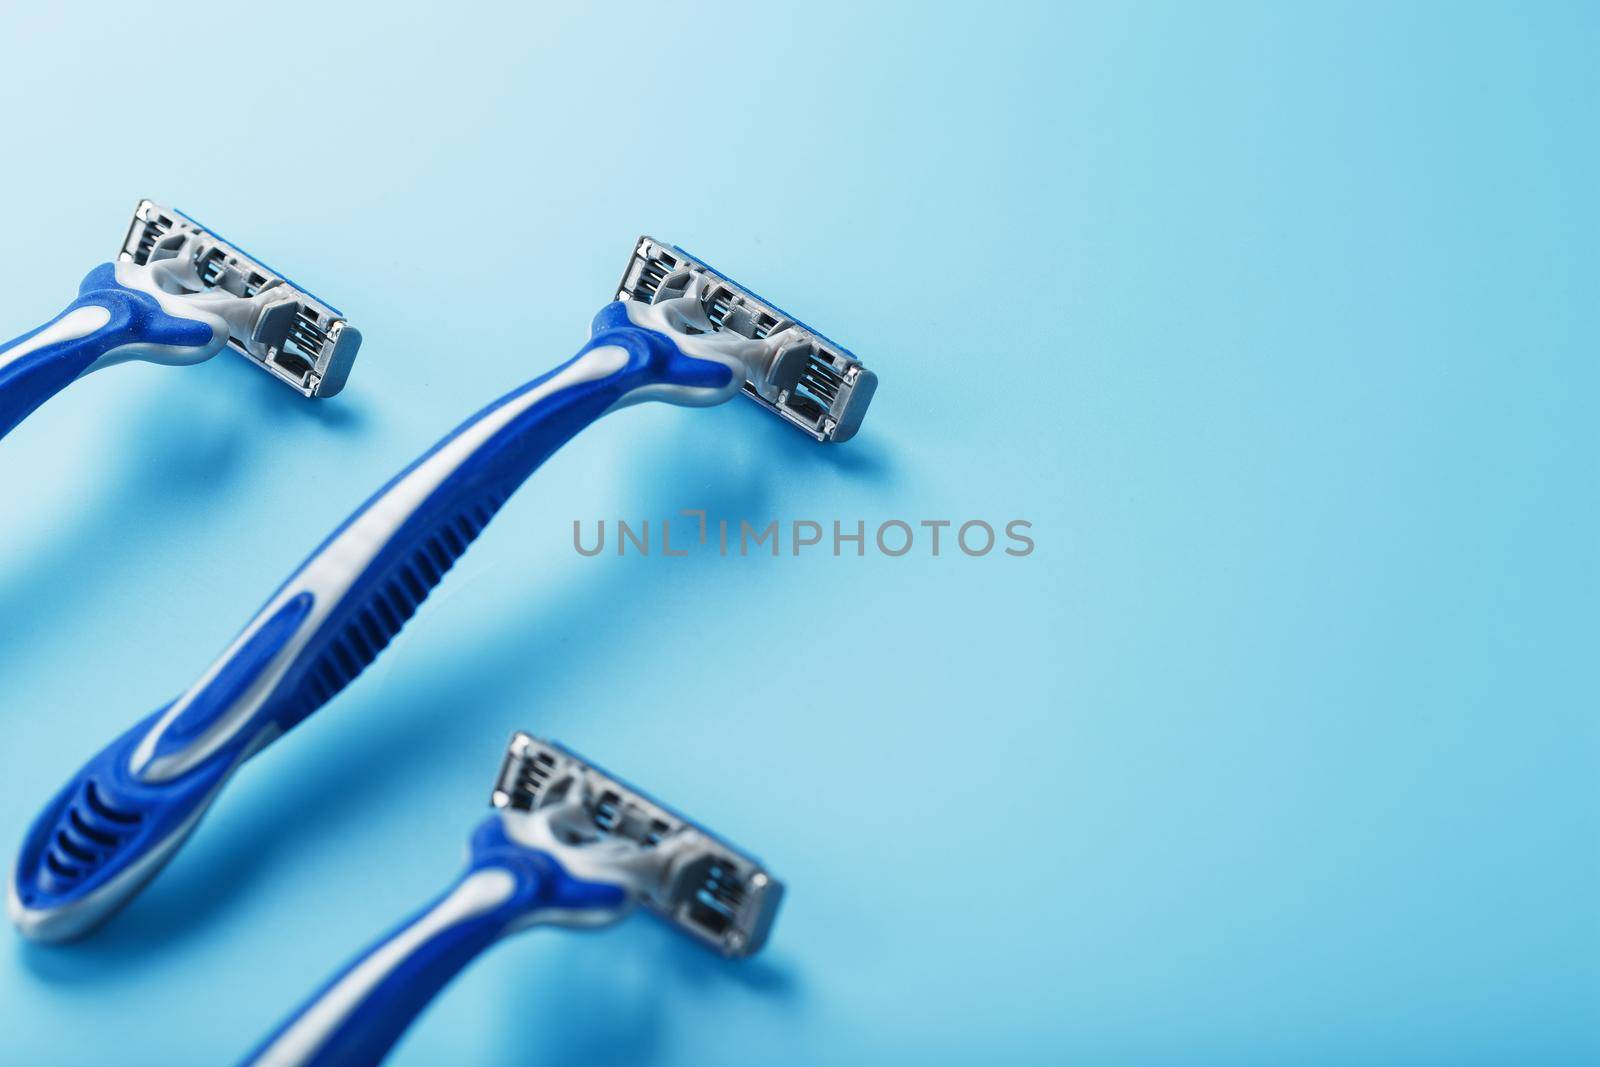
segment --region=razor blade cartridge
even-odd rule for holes
[[[757,952],[766,940],[783,894],[783,884],[769,875],[758,860],[689,819],[558,744],[519,733],[512,738],[490,801],[496,809],[531,812],[558,801],[557,790],[569,790],[575,784],[583,789],[585,809],[598,834],[626,840],[646,850],[670,841],[681,849],[662,882],[645,892],[642,903],[661,917],[727,957],[743,957]]]
[[[332,397],[344,387],[361,341],[360,332],[350,326],[339,311],[181,212],[143,199],[137,206],[118,258],[141,266],[178,255],[190,256],[200,292],[213,291],[249,298],[267,289],[280,291],[283,299],[269,303],[253,323],[249,336],[229,335],[227,346],[309,398]]]
[[[854,354],[678,247],[645,236],[637,242],[619,287],[617,299],[650,304],[684,295],[694,275],[705,280],[701,298],[706,315],[717,330],[727,330],[759,340],[789,329],[794,340],[784,345],[769,373],[761,380],[745,379],[743,394],[821,442],[843,442],[856,435],[877,386],[877,376],[863,366]]]

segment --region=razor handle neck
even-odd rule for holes
[[[507,933],[548,922],[597,926],[621,916],[631,904],[626,892],[615,885],[582,881],[570,875],[552,855],[513,844],[506,838],[498,816],[489,817],[474,836],[469,867],[451,889],[372,946],[304,1003],[244,1061],[247,1067],[362,1067],[379,1063],[423,1009],[474,958]]]
[[[44,326],[18,337],[0,349],[0,437],[4,436],[43,403],[79,377],[100,367],[132,358],[202,359],[218,350],[225,339],[208,320],[171,315],[154,295],[119,283],[113,266],[107,263],[90,272],[82,282],[78,297],[59,315]]]

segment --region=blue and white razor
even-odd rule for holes
[[[116,261],[94,268],[81,283],[77,299],[51,322],[0,347],[0,438],[73,380],[97,369],[136,359],[173,366],[204,362],[227,346],[309,397],[328,397],[342,389],[361,340],[339,312],[179,212],[141,200]]]
[[[520,733],[513,737],[491,801],[499,811],[480,824],[471,839],[467,869],[447,892],[368,949],[298,1009],[246,1059],[248,1067],[360,1067],[379,1063],[426,1004],[469,962],[503,936],[538,924],[585,928],[613,923],[641,904],[726,957],[748,957],[764,945],[784,890],[754,858],[563,748]]]
[[[606,413],[650,399],[695,407],[720,403],[744,390],[820,441],[845,439],[858,428],[876,379],[844,350],[684,253],[644,238],[636,248],[619,294],[593,321],[591,338],[573,359],[507,395],[475,415],[386,485],[330,536],[272,597],[205,674],[183,694],[115,739],[55,796],[32,825],[13,869],[8,896],[9,915],[27,937],[60,941],[84,933],[124,903],[176,851],[236,768],[342,691],[385,648],[441,578],[522,482],[566,441]]]

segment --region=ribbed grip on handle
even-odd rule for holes
[[[587,350],[566,365],[511,394],[474,416],[386,485],[347,520],[295,572],[199,682],[183,695],[134,753],[134,771],[152,781],[183,774],[244,733],[282,735],[346,687],[376,659],[513,492],[544,459],[613,406],[626,391],[621,362]]]
[[[161,868],[193,829],[224,782],[248,753],[237,748],[225,749],[181,777],[158,783],[144,782],[129,772],[131,751],[167,709],[160,710],[134,726],[96,755],[57,793],[30,826],[12,872],[7,904],[11,919],[25,936],[37,941],[64,941],[83,935],[106,918]]]

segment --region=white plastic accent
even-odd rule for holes
[[[206,361],[220,351],[226,342],[229,326],[224,317],[198,305],[205,302],[208,294],[179,295],[163,291],[155,282],[151,267],[142,267],[127,261],[114,263],[114,274],[119,284],[154,297],[165,313],[173,317],[202,322],[212,330],[212,338],[205,345],[195,346],[162,345],[138,342],[122,345],[105,353],[88,368],[85,373],[135,360],[173,366],[193,365]],[[239,305],[247,302],[230,295],[225,299]]]
[[[104,327],[110,321],[111,315],[107,308],[96,305],[88,305],[70,311],[25,341],[6,351],[0,353],[0,369],[32,353],[48,346],[85,337]]]
[[[504,869],[491,868],[472,873],[432,909],[368,955],[327,990],[306,1012],[299,1017],[252,1063],[252,1067],[295,1067],[312,1059],[349,1016],[379,984],[420,947],[449,927],[490,911],[506,902],[517,888],[514,877]]]
[[[694,387],[669,383],[656,383],[633,391],[617,404],[619,408],[655,399],[683,406],[712,406],[724,402],[740,392],[746,378],[756,366],[765,369],[782,335],[756,341],[730,332],[714,331],[700,304],[699,293],[703,283],[696,279],[685,296],[649,305],[629,300],[624,306],[630,322],[635,326],[667,335],[685,355],[726,366],[730,372],[730,383],[720,388]],[[687,333],[686,325],[705,331],[700,333]]]

